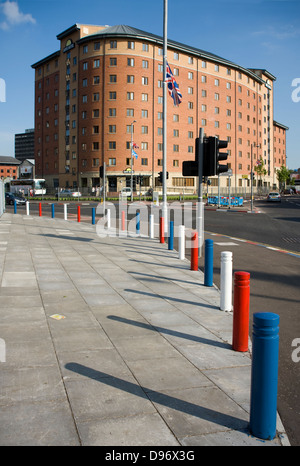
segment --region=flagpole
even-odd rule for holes
[[[167,192],[166,183],[167,161],[167,89],[166,74],[167,52],[167,33],[168,1],[164,0],[164,12],[163,49],[163,74],[164,78],[163,85],[163,196],[162,217],[164,217],[164,227],[166,233],[168,231],[167,218]]]

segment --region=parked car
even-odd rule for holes
[[[267,197],[267,201],[272,202],[281,202],[281,197],[279,193],[277,192],[270,192]]]
[[[5,194],[5,200],[6,204],[10,205],[14,205],[14,203],[15,201],[17,205],[25,205],[26,203],[26,199],[13,193],[7,192]]]
[[[122,188],[121,193],[122,198],[123,196],[126,197],[131,197],[131,188],[129,187],[126,187]]]
[[[57,192],[56,197],[61,198],[59,197],[63,198],[68,197],[72,197],[76,198],[81,197],[81,193],[77,191],[75,191],[68,189],[62,189],[58,194]]]

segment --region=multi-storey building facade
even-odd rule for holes
[[[122,187],[130,185],[131,147],[133,142],[136,146],[137,159],[133,158],[134,175],[142,175],[145,188],[158,186],[158,174],[162,169],[163,147],[163,38],[128,26],[93,26],[76,24],[57,36],[61,46],[58,51],[32,65],[35,70],[35,155],[37,176],[45,178],[48,186],[91,187],[100,184],[99,169],[105,162],[108,181],[108,191],[119,191]],[[267,172],[263,182],[272,189],[277,182],[275,170],[285,163],[286,151],[285,145],[287,128],[273,121],[273,97],[275,76],[265,70],[247,69],[215,55],[168,39],[168,61],[183,96],[182,103],[176,108],[168,95],[167,110],[167,152],[168,190],[178,191],[185,187],[193,192],[196,188],[196,179],[182,177],[182,161],[195,158],[195,140],[202,126],[205,136],[214,136],[228,140],[228,162],[232,172],[231,187],[242,187],[247,176],[249,186],[251,166],[258,159],[263,159]],[[278,130],[282,131],[280,151],[277,147],[278,139],[276,135]],[[222,177],[222,182],[226,184],[226,177]]]
[[[18,160],[23,161],[27,159],[34,159],[34,129],[28,129],[23,133],[15,134],[15,156]]]

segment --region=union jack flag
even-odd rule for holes
[[[166,63],[166,79],[169,95],[173,98],[174,104],[175,106],[179,106],[182,100],[182,95],[179,89],[177,82],[176,82],[170,67],[168,63]]]

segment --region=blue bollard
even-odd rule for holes
[[[168,250],[173,250],[174,238],[174,222],[172,221],[170,221],[169,225],[169,229],[168,246]]]
[[[209,239],[205,239],[205,256],[204,277],[204,285],[209,287],[213,286],[213,240]]]
[[[94,226],[95,222],[95,208],[92,208],[92,223]]]
[[[136,234],[139,235],[140,233],[140,213],[138,212],[136,216]]]
[[[14,202],[14,214],[18,213],[17,212],[17,204],[15,200]]]
[[[51,205],[52,218],[56,217],[55,216],[54,209],[54,204]]]
[[[276,434],[277,400],[278,370],[279,346],[279,316],[275,314],[266,312],[253,314],[253,330],[251,384],[250,423],[250,431],[256,437],[266,440],[270,440],[274,438]]]

